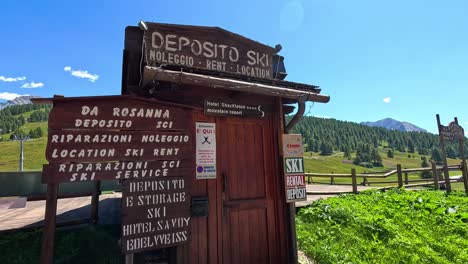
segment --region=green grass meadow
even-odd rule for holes
[[[454,192],[450,194],[440,191],[423,191],[415,192],[402,189],[393,189],[386,192],[367,190],[357,195],[349,194],[317,201],[307,207],[300,209],[296,219],[297,232],[299,248],[309,257],[320,264],[359,263],[384,263],[388,264],[411,263],[417,264],[422,263],[458,263],[463,264],[468,263],[468,198],[464,192]]]
[[[351,174],[351,169],[356,169],[356,174],[375,173],[382,173],[396,169],[397,164],[401,164],[402,168],[421,168],[421,155],[415,153],[411,153],[410,158],[406,152],[401,153],[397,151],[394,152],[394,158],[387,158],[386,149],[379,147],[378,150],[382,158],[384,166],[382,167],[366,168],[352,164],[352,160],[345,160],[342,152],[335,152],[329,156],[323,156],[316,153],[308,152],[304,153],[305,172],[331,174]],[[313,177],[312,180],[315,183],[330,183],[331,179],[328,177]],[[369,182],[378,181],[397,181],[397,175],[395,174],[383,179],[368,179]],[[340,184],[351,184],[351,178],[334,178],[335,183]],[[420,173],[408,173],[408,180],[417,179],[421,179]],[[456,165],[460,164],[461,160],[453,159],[447,159],[448,165]],[[463,183],[455,183],[455,189],[464,189]],[[449,172],[451,176],[461,175],[461,171],[453,171]],[[370,186],[385,186],[390,184],[375,184]],[[358,184],[362,182],[362,178],[358,177]],[[396,185],[394,183],[389,185]]]
[[[24,164],[23,166],[25,171],[38,171],[42,169],[42,165],[47,163],[45,156],[45,152],[47,141],[47,122],[32,122],[26,124],[20,128],[27,133],[31,130],[40,127],[44,131],[44,135],[40,138],[32,139],[24,142]],[[0,141],[0,171],[19,171],[20,142],[19,141]],[[2,134],[1,138],[9,138],[11,134]]]

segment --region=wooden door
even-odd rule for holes
[[[286,216],[283,189],[278,171],[278,148],[276,135],[278,124],[273,121],[273,117],[262,119],[246,119],[206,116],[200,111],[193,111],[193,125],[197,122],[209,122],[216,123],[217,169],[217,179],[197,180],[193,175],[192,188],[192,196],[209,196],[209,212],[208,217],[192,217],[192,237],[189,243],[178,248],[177,255],[177,263],[197,263],[201,264],[210,263],[214,264],[223,263],[241,263],[245,264],[254,263],[287,263],[287,256]]]
[[[221,199],[222,215],[222,255],[223,263],[285,263],[284,251],[279,240],[281,227],[278,222],[279,209],[277,205],[279,189],[277,167],[277,155],[274,138],[274,130],[271,117],[264,119],[217,118],[217,142],[220,180],[222,181]]]

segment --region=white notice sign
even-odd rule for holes
[[[196,122],[196,130],[195,128],[196,136],[196,179],[216,179],[216,136],[215,123],[210,123]]]

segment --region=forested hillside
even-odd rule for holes
[[[10,134],[19,136],[27,134],[20,129],[20,127],[29,122],[39,122],[48,121],[48,116],[52,105],[38,105],[28,104],[26,105],[20,105],[10,106],[0,110],[0,134]],[[29,136],[33,138],[41,136],[44,131],[40,132],[37,128],[34,132],[29,132]],[[0,140],[9,140],[10,138],[2,137]]]
[[[430,133],[422,132],[405,132],[377,127],[371,127],[350,122],[306,116],[296,125],[293,132],[302,134],[305,143],[308,151],[320,152],[325,155],[329,154],[333,151],[340,151],[348,153],[363,149],[363,145],[376,148],[380,145],[389,148],[389,151],[395,151],[413,153],[417,152],[422,155],[427,155],[438,161],[440,156],[438,136]],[[447,156],[453,158],[458,156],[458,145],[452,144],[447,147]],[[468,142],[465,141],[466,147],[468,150]]]

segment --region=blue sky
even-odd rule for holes
[[[468,73],[468,1],[397,0],[387,1],[308,0],[298,1],[155,1],[27,1],[3,0],[0,12],[0,98],[7,99],[17,95],[27,94],[48,97],[58,94],[77,96],[120,94],[122,53],[125,26],[137,24],[139,20],[180,24],[219,26],[269,45],[281,44],[288,76],[287,80],[319,85],[323,93],[331,96],[330,104],[309,104],[308,114],[351,121],[374,121],[387,117],[415,124],[436,133],[435,113],[440,113],[443,123],[447,124],[455,115],[468,132],[468,111],[467,102]]]

